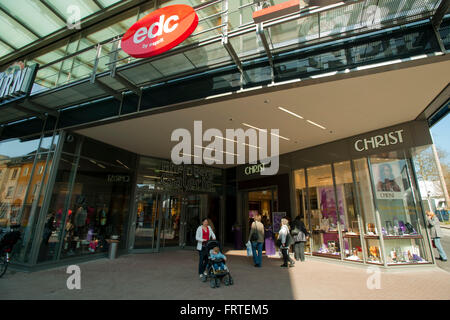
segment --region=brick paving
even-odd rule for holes
[[[68,290],[66,286],[68,275],[65,267],[31,273],[26,273],[9,271],[0,281],[0,299],[82,299],[86,300],[99,299],[178,299],[195,300],[199,299],[212,300],[235,299],[255,300],[346,299],[358,300],[363,299],[450,299],[450,273],[436,267],[389,271],[381,271],[380,283],[382,288],[370,290],[367,286],[368,272],[367,267],[324,261],[323,259],[309,258],[303,263],[297,262],[294,268],[280,269],[281,259],[263,257],[263,268],[255,268],[250,258],[246,257],[244,251],[228,251],[228,264],[235,282],[233,286],[211,289],[208,283],[201,282],[196,274],[198,254],[194,251],[179,250],[150,254],[133,254],[121,256],[115,260],[102,259],[81,264],[81,290]]]

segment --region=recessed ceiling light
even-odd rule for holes
[[[320,128],[325,130],[326,128],[312,121],[308,120],[307,121],[307,122]]]
[[[292,115],[298,118],[303,119],[304,119],[303,117],[297,114],[282,107],[278,107],[279,110],[283,111]]]
[[[261,129],[257,127],[244,123],[241,124],[243,125],[260,131],[268,133],[266,129]],[[270,134],[274,136],[276,136],[285,140],[288,140],[289,142],[290,139],[279,135],[271,132]]]

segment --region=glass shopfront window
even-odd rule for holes
[[[92,140],[74,135],[67,135],[63,149],[76,152],[72,154],[62,152],[48,211],[46,215],[44,229],[37,262],[62,259],[75,256],[83,256],[107,251],[108,245],[107,240],[113,235],[118,235],[121,242],[121,248],[125,247],[126,239],[124,235],[127,224],[133,180],[133,169],[135,165],[135,158],[133,154]]]
[[[294,171],[296,214],[303,218],[312,235],[311,244],[311,252],[313,256],[341,259],[347,261],[390,266],[421,264],[431,263],[431,253],[422,210],[420,194],[415,181],[415,171],[420,172],[413,164],[419,151],[424,152],[425,148],[395,151],[368,157],[298,170]]]
[[[417,204],[417,190],[414,185],[414,177],[412,173],[410,161],[404,156],[403,152],[391,152],[389,153],[370,157],[372,179],[375,191],[375,197],[377,209],[379,213],[379,228],[383,237],[386,254],[387,264],[390,265],[428,263],[429,259],[424,242],[427,238],[424,226],[423,215],[419,204]]]
[[[360,223],[356,208],[356,198],[350,161],[341,162],[333,164],[334,168],[336,188],[337,189],[339,214],[341,218],[341,226],[343,239],[344,259],[354,261],[363,262],[363,251],[361,242]]]
[[[341,250],[338,228],[338,221],[339,217],[333,182],[331,164],[307,169],[309,200],[309,206],[311,214],[312,238],[313,243],[312,254],[314,255],[335,258],[339,259]]]
[[[366,262],[373,264],[383,264],[383,257],[381,251],[381,246],[379,234],[376,225],[376,213],[374,205],[373,198],[370,176],[367,160],[365,157],[361,159],[353,160],[357,190],[359,197],[359,206],[361,213],[361,222],[363,226],[361,230],[363,234],[366,256]]]
[[[214,168],[191,165],[174,165],[170,161],[145,157],[141,157],[138,170],[136,191],[135,214],[132,218],[135,222],[131,232],[131,240],[134,244],[132,249],[140,249],[158,251],[162,248],[175,247],[196,246],[195,234],[202,218],[209,218],[211,226],[218,237],[220,237],[221,224],[220,215],[220,193],[222,189],[222,170]]]
[[[4,230],[13,225],[20,224],[21,228],[22,236],[21,240],[17,243],[14,249],[14,259],[18,262],[29,262],[29,253],[35,230],[38,215],[42,206],[44,195],[44,190],[47,184],[53,156],[54,147],[57,136],[50,135],[43,137],[39,136],[26,138],[8,140],[0,143],[0,230]]]

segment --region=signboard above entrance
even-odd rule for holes
[[[173,48],[188,38],[197,27],[199,19],[195,11],[192,7],[185,5],[173,5],[156,10],[135,23],[124,35],[122,39],[121,46],[124,51],[131,56],[137,58],[145,58],[155,56],[163,53]]]
[[[289,0],[291,1],[286,1],[279,4],[262,9],[254,12],[253,17],[255,23],[258,23],[276,18],[297,12],[301,9],[302,6],[305,7],[304,4],[308,7],[320,7],[327,6],[339,3],[345,2],[341,0],[306,0],[302,1],[298,0]]]
[[[0,104],[4,104],[16,99],[21,98],[28,96],[31,90],[37,70],[38,65],[37,64],[27,67],[24,66],[23,63],[16,63],[4,72],[0,74]]]

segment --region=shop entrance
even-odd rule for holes
[[[255,215],[260,214],[262,218],[262,222],[266,228],[270,227],[272,224],[273,212],[278,211],[278,193],[276,187],[268,187],[264,189],[250,190],[243,192],[244,208],[243,216],[245,227],[244,239],[247,239],[250,229],[251,225],[254,220]]]
[[[210,218],[211,224],[213,229],[217,234],[217,229],[219,210],[219,202],[217,198],[207,194],[172,194],[155,192],[145,187],[140,186],[136,192],[135,215],[135,222],[131,231],[132,249],[136,251],[155,252],[170,248],[191,248],[195,247],[197,243],[195,237],[196,231],[202,218]]]

